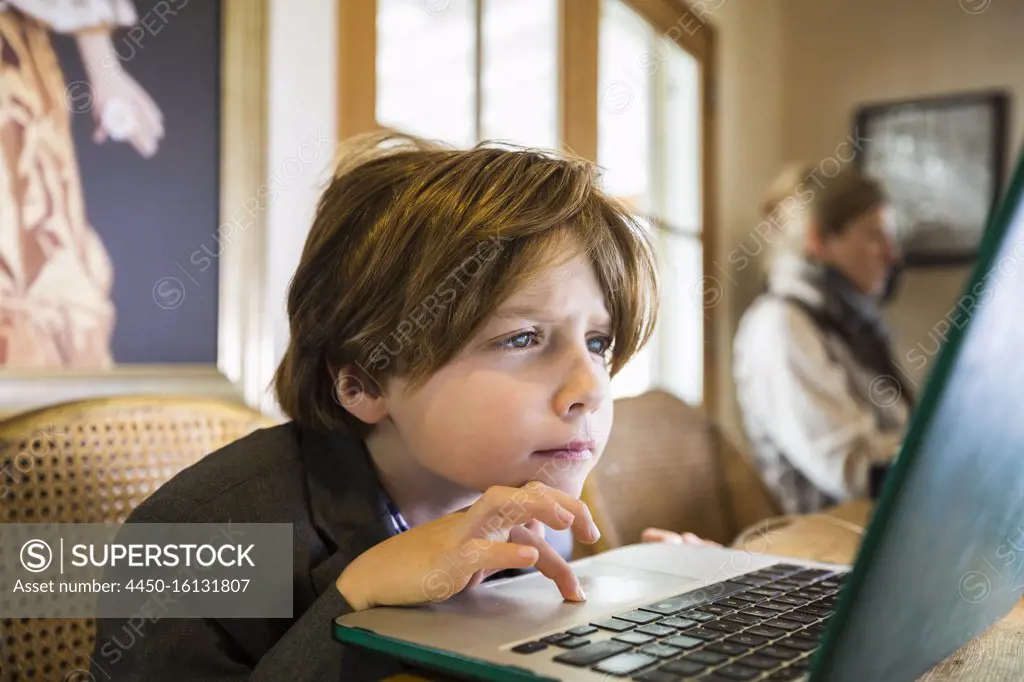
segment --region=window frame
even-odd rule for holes
[[[702,275],[706,278],[715,266],[714,256],[717,251],[716,161],[715,60],[716,33],[713,25],[707,21],[702,0],[692,6],[684,0],[620,0],[648,22],[658,35],[672,40],[697,60],[700,72],[701,130],[701,179],[702,223],[699,238],[702,249]],[[583,158],[596,161],[598,140],[598,43],[601,0],[558,0],[558,98],[558,127],[561,148]],[[338,139],[379,129],[375,114],[376,94],[376,0],[338,0],[338,107]],[[703,344],[703,407],[712,418],[719,412],[718,357],[715,341],[722,327],[720,305],[704,309]],[[480,64],[482,26],[481,11],[482,0],[465,0],[475,4],[477,41],[476,64]],[[480,129],[480,68],[476,72],[476,131]]]

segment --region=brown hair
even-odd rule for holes
[[[296,422],[317,430],[343,430],[363,438],[371,428],[347,412],[337,391],[339,371],[355,366],[345,377],[372,393],[390,377],[404,377],[415,387],[454,357],[504,300],[561,257],[572,257],[564,248],[573,239],[592,262],[612,320],[610,366],[612,376],[648,341],[655,323],[658,300],[658,277],[650,238],[626,209],[599,190],[595,166],[582,160],[546,152],[482,144],[467,150],[451,149],[406,136],[379,133],[355,137],[340,150],[341,163],[323,193],[287,298],[291,340],[273,380],[281,409]]]
[[[804,164],[792,164],[785,167],[771,184],[762,199],[760,209],[762,217],[778,224],[786,213],[790,214],[800,206],[806,206],[824,238],[841,233],[849,223],[868,212],[885,204],[888,200],[880,184],[864,174],[856,166],[848,165],[833,176],[819,177],[816,167]]]

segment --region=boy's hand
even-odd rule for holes
[[[565,599],[583,601],[585,596],[571,567],[543,537],[543,524],[559,531],[572,527],[574,536],[583,543],[592,544],[601,536],[585,503],[575,497],[534,480],[521,488],[491,487],[467,510],[445,516],[390,538],[357,557],[336,580],[336,586],[354,610],[387,605],[410,605],[443,600],[479,583],[487,576],[503,569],[536,566],[539,572],[553,580]]]
[[[712,541],[703,539],[693,533],[685,532],[681,534],[666,530],[657,528],[646,528],[642,534],[642,541],[646,543],[653,543],[662,542],[672,544],[688,544],[702,546],[721,547],[721,545]]]

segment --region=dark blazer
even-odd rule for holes
[[[325,435],[303,430],[291,423],[256,432],[207,456],[162,486],[133,512],[127,522],[261,523],[286,522],[294,524],[293,619],[166,619],[129,625],[125,620],[99,619],[91,672],[94,680],[139,681],[335,680],[378,679],[402,671],[398,664],[361,652],[349,651],[331,639],[331,619],[351,610],[333,583],[351,560],[396,532],[386,498],[375,474],[363,441],[339,435]]]

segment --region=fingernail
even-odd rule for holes
[[[578,584],[576,591],[577,599],[580,601],[586,601],[587,599],[586,594],[581,585]]]
[[[601,537],[601,533],[595,522],[591,521],[590,528],[590,534],[595,542]]]
[[[574,515],[565,508],[558,505],[556,512],[556,516],[562,521],[567,524],[571,524],[575,518]]]

